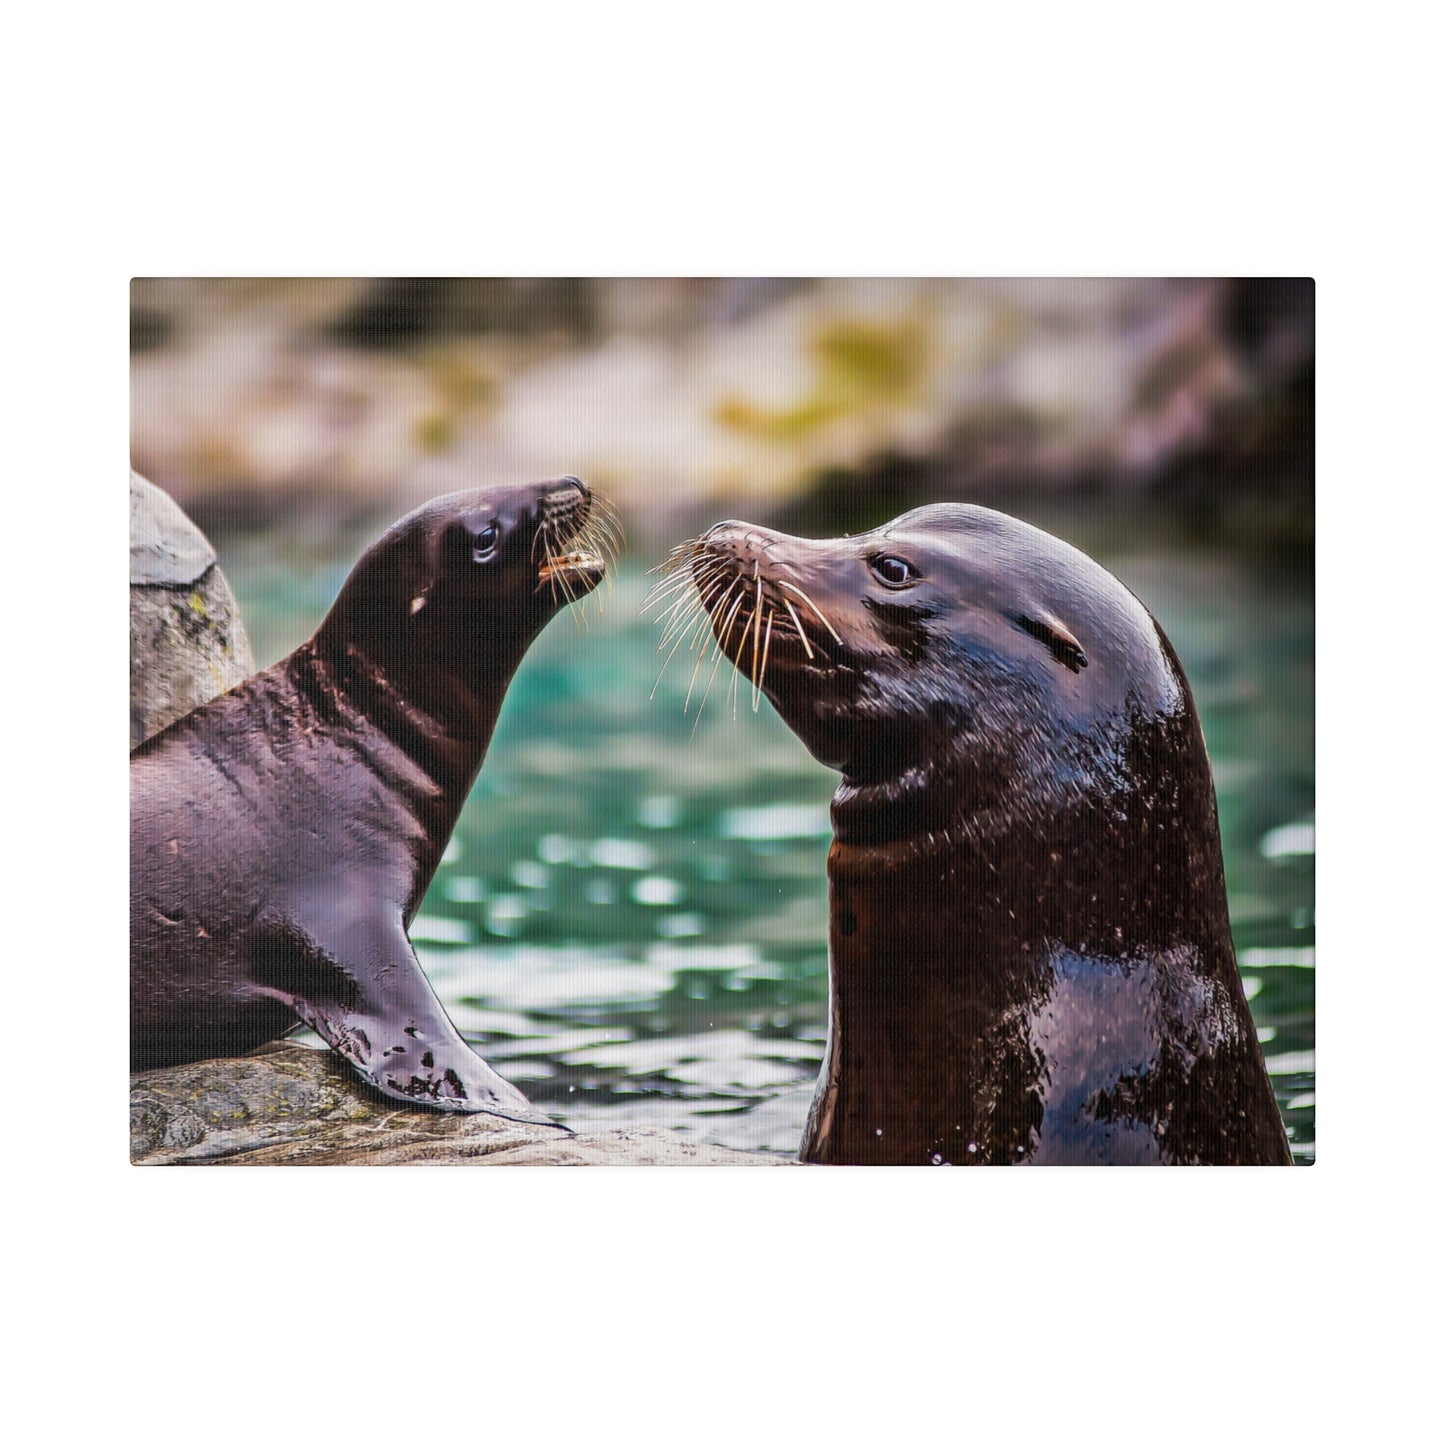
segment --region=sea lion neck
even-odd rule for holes
[[[409,656],[404,645],[379,648],[324,630],[288,658],[287,665],[298,690],[337,725],[351,725],[360,748],[367,749],[366,738],[377,735],[419,767],[440,793],[430,809],[429,832],[444,839],[450,832],[484,760],[505,693],[522,651],[533,634],[515,633],[518,654],[487,663],[488,649],[460,664],[441,665],[420,640]]]
[[[482,761],[508,684],[527,648],[557,608],[548,590],[540,587],[529,554],[530,528],[514,541],[517,559],[469,577],[465,558],[454,555],[465,542],[449,511],[424,509],[388,532],[358,561],[311,641],[295,654],[299,679],[316,689],[359,702],[368,721],[421,760],[430,755],[448,781],[468,788]]]
[[[1287,1163],[1234,962],[1208,764],[1193,716],[1139,719],[1115,779],[1049,798],[1030,780],[1028,793],[992,817],[966,816],[950,827],[871,843],[837,836],[829,852],[831,1024],[827,1059],[801,1156],[813,1162],[948,1163],[1086,1162],[1218,1162],[1244,1152]],[[1161,1097],[1178,1092],[1195,1069],[1239,1096],[1227,1130],[1262,1129],[1259,1142],[1228,1132],[1211,1141],[1192,1122],[1173,1131]],[[940,788],[938,776],[924,776],[917,784]]]
[[[1084,747],[1067,733],[1049,734],[1038,728],[1012,732],[1004,721],[963,708],[926,719],[917,713],[899,714],[907,724],[896,735],[874,728],[870,746],[855,742],[842,764],[831,811],[835,837],[841,847],[839,866],[894,867],[899,861],[966,847],[976,848],[1009,831],[1023,813],[1037,814],[1042,802],[1062,811],[1079,791],[1071,782],[1085,770]]]
[[[1168,947],[1191,928],[1188,918],[1224,913],[1224,884],[1212,782],[1202,736],[1192,712],[1134,715],[1115,732],[1090,739],[1061,739],[1060,746],[1037,752],[1007,745],[1000,735],[989,748],[942,748],[894,773],[843,776],[832,801],[834,840],[828,864],[830,878],[853,888],[896,893],[900,888],[967,897],[970,906],[1029,919],[1038,936],[1089,951],[1116,945],[1120,907],[1140,905],[1128,931],[1138,942]],[[1111,879],[1112,896],[1103,900],[1100,879]]]

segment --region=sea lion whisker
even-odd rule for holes
[[[591,630],[586,614],[585,598],[581,606],[573,606],[577,599],[568,576],[568,568],[564,565],[558,565],[560,559],[552,551],[549,537],[546,564],[549,568],[549,575],[554,584],[554,591],[559,584],[568,605],[576,631]]]
[[[709,602],[704,608],[708,615],[709,622],[720,613],[727,604],[739,580],[735,575],[728,578],[726,587],[716,599]],[[741,594],[737,600],[741,601]]]
[[[683,586],[669,585],[664,588],[658,587],[649,592],[639,609],[639,616],[644,617],[654,608],[665,602],[669,605],[656,619],[660,621],[674,610],[679,601],[685,599],[688,594],[689,589]]]
[[[725,620],[723,629],[719,637],[719,646],[725,651],[729,640],[736,615],[746,597],[746,592],[740,592],[733,604]]]
[[[710,640],[713,640],[711,625],[711,616],[706,609],[702,609],[692,620],[688,647],[689,651],[707,652]]]
[[[755,687],[753,703],[753,711],[757,713],[762,687],[765,680],[775,613],[773,609],[769,609],[764,641],[761,667],[759,676],[755,683]]]
[[[612,514],[607,508],[600,506],[594,506],[589,512],[580,531],[600,537],[609,534],[612,522]]]
[[[699,579],[690,572],[678,571],[664,576],[651,587],[639,611],[639,615],[643,615],[663,601],[677,594],[686,594],[689,590],[698,586]],[[715,564],[704,576],[703,581],[708,580],[722,569],[720,564]]]
[[[739,643],[736,656],[729,655],[735,669],[729,685],[729,699],[734,721],[736,721],[737,689],[737,680],[741,672],[743,648],[753,621],[753,613],[751,609],[744,618],[739,636]],[[740,601],[747,598],[746,591],[740,595]]]
[[[663,629],[663,638],[658,647],[659,652],[676,635],[679,640],[691,630],[693,634],[688,650],[695,648],[698,633],[707,614],[706,597],[687,595],[675,606],[682,606],[683,610],[669,621]],[[714,584],[714,591],[721,584]]]
[[[679,584],[685,591],[689,586],[700,595],[710,583],[726,573],[727,569],[720,563],[710,563],[700,571],[692,570],[677,574],[680,580]]]
[[[731,584],[726,590],[722,590],[721,580],[715,583],[707,596],[698,598],[698,611],[693,620],[696,624],[688,649],[694,651],[702,637],[709,635],[711,618],[716,608],[731,590]],[[721,599],[717,594],[721,589]]]
[[[569,605],[574,600],[566,576],[566,569],[558,566],[559,554],[554,550],[552,536],[549,530],[544,537],[544,554],[543,565],[546,569],[554,600],[556,599],[559,589]]]
[[[547,579],[549,595],[554,604],[558,602],[558,580],[554,568],[555,559],[551,549],[550,541],[544,525],[534,536],[532,546],[531,563],[536,566],[535,548],[539,540],[542,544],[543,553],[541,568]]]
[[[666,651],[675,640],[680,641],[686,638],[697,622],[701,609],[694,598],[687,608],[668,624],[655,650],[661,652]]]
[[[685,697],[683,711],[684,717],[688,709],[698,673],[703,661],[707,654],[707,650],[705,646],[698,652]],[[701,711],[701,704],[700,702],[699,718]]]
[[[782,600],[791,617],[800,640],[809,659],[813,659],[813,652],[794,607],[788,599],[784,598]]]
[[[624,549],[624,539],[614,527],[610,519],[604,516],[590,522],[579,536],[584,545],[602,555],[605,561],[613,560],[620,555]]]
[[[680,569],[684,563],[699,555],[701,550],[697,539],[690,539],[673,547],[663,561],[649,571],[649,575],[657,574],[666,575],[673,573]]]
[[[698,670],[707,654],[707,649],[705,645],[699,651],[686,697],[683,711],[685,716],[695,683]],[[727,631],[731,628],[732,620],[743,600],[743,593],[739,595],[732,605],[725,625],[724,640]],[[720,660],[722,653],[723,642],[721,639],[718,644],[717,655]],[[732,585],[736,585],[736,578],[728,590],[730,594]],[[715,660],[713,670],[715,675],[717,664]],[[706,697],[706,693],[704,693],[704,702]]]
[[[705,705],[722,659],[724,655],[718,648],[714,653],[714,660],[694,724],[691,736],[695,736]]]
[[[695,736],[696,730],[721,662],[725,654],[720,640],[713,653],[713,664],[699,708],[699,712],[692,731],[692,736]]]
[[[662,664],[650,695],[650,700],[654,697],[669,664],[687,634],[687,624],[678,630],[677,638]]]
[[[608,595],[612,595],[613,585],[611,565],[620,554],[622,549],[616,538],[611,533],[603,520],[590,518],[574,541],[577,550],[596,554],[604,564],[603,581]]]
[[[735,658],[728,693],[728,702],[731,709],[733,723],[737,722],[737,684],[742,671]],[[742,637],[746,637],[748,626],[752,620],[750,615],[746,623],[745,621]],[[738,654],[741,655],[741,641]]]
[[[788,588],[798,594],[813,611],[839,644],[842,645],[842,639],[827,618],[814,602],[802,589],[783,579],[778,579],[780,586]]]
[[[731,631],[737,613],[744,599],[744,595],[740,593],[732,603],[725,617],[723,626],[720,632],[711,626],[712,618],[708,618],[709,628],[715,643],[714,673],[717,667],[717,659],[726,654],[726,643]],[[699,665],[708,652],[705,643],[699,653]],[[735,578],[724,597],[724,602],[738,579]]]
[[[704,585],[695,589],[685,588],[658,620],[662,625],[662,636],[657,650],[661,651],[673,635],[674,628],[684,632],[697,620],[698,612],[692,609],[706,610],[708,604],[720,584],[710,577]]]
[[[685,632],[695,617],[695,610],[699,605],[698,599],[692,597],[684,596],[677,599],[667,613],[657,621],[661,626],[660,636],[655,650],[661,652],[667,647],[675,632]]]
[[[620,539],[625,541],[625,525],[620,507],[609,497],[601,493],[593,493],[594,511],[609,526],[614,529]]]
[[[753,711],[757,711],[758,701],[759,648],[762,620],[762,583],[758,575],[758,569],[755,561],[754,576],[756,588],[756,600],[752,614],[753,628],[752,659]]]

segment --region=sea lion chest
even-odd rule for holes
[[[288,1009],[263,992],[269,971],[306,952],[337,919],[375,909],[410,919],[450,833],[444,788],[389,734],[363,715],[321,717],[279,664],[147,744],[132,760],[132,955],[144,986],[133,988],[136,1030],[165,1032],[179,1015],[201,1014],[215,1031],[240,1038],[273,1036],[286,1028]]]

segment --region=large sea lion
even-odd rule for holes
[[[1289,1150],[1233,956],[1212,777],[1190,691],[1172,647],[1144,606],[1108,572],[1055,536],[974,505],[922,507],[871,533],[834,540],[807,540],[728,521],[673,553],[680,597],[672,623],[686,628],[689,584],[722,653],[768,698],[817,759],[843,774],[831,807],[835,837],[829,853],[831,1022],[827,1054],[800,1155],[806,1161],[844,1163],[1290,1163]]]
[[[551,1123],[468,1047],[441,1008],[406,935],[485,755],[506,687],[528,645],[559,607],[594,588],[606,569],[600,550],[611,534],[606,506],[579,480],[469,490],[433,500],[396,523],[360,558],[314,637],[284,660],[178,720],[132,753],[131,1067],[144,1068],[245,1053],[305,1021],[377,1088],[409,1103]]]

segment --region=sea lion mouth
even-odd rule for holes
[[[600,552],[582,547],[559,556],[549,556],[539,565],[537,586],[539,591],[545,586],[564,593],[569,601],[592,591],[606,575],[606,562]]]

